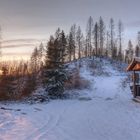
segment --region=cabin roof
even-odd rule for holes
[[[140,71],[140,57],[135,57],[129,65],[128,64],[127,71]]]

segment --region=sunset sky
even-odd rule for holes
[[[49,36],[54,33],[58,26],[68,32],[71,25],[75,23],[81,26],[84,33],[85,31],[86,23],[89,16],[91,15],[95,23],[101,15],[108,26],[109,18],[113,17],[116,24],[120,18],[123,22],[125,27],[125,43],[124,41],[125,47],[128,39],[132,39],[133,43],[137,42],[136,41],[136,37],[137,33],[140,29],[140,15],[139,17],[140,10],[139,5],[140,7],[140,0],[0,0],[0,23],[2,30],[2,36],[3,40],[2,47],[3,56],[10,57],[16,56],[21,57],[29,56],[35,46],[37,46],[41,41],[46,42]]]

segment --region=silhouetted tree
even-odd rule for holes
[[[122,61],[123,57],[122,59],[122,44],[123,30],[123,25],[121,21],[119,19],[118,28],[118,33],[119,47],[118,56],[118,60]]]
[[[109,32],[107,30],[106,37],[106,42],[105,55],[107,58],[109,55]]]
[[[114,33],[115,35],[114,28],[114,21],[112,17],[110,20],[110,27],[109,25],[110,29],[110,41],[111,53],[111,57],[114,58],[114,53],[113,55],[114,51]]]
[[[79,25],[77,32],[76,37],[78,49],[78,57],[80,60],[81,56],[82,44],[82,40],[83,36],[80,26]]]
[[[87,51],[88,56],[91,56],[92,54],[92,42],[93,28],[94,28],[93,25],[93,20],[91,16],[90,16],[87,23],[86,35],[86,39]]]
[[[95,51],[95,55],[98,56],[98,51],[99,37],[99,30],[98,23],[96,21],[94,28],[93,35],[94,33],[94,39]]]
[[[76,57],[76,24],[75,24],[71,26],[70,32],[72,36],[72,39],[73,43],[72,41],[73,47],[73,57],[75,61]]]
[[[35,74],[37,72],[38,68],[38,50],[36,46],[31,56],[31,64],[32,70]]]
[[[102,56],[103,54],[103,50],[105,37],[105,25],[103,20],[102,17],[100,17],[99,22],[99,44],[100,46],[99,51],[99,55]]]
[[[39,69],[43,66],[43,56],[45,51],[44,48],[43,44],[42,42],[39,46],[38,51],[38,57]]]
[[[69,57],[69,61],[72,61],[72,57],[73,51],[75,46],[72,33],[70,32],[68,36],[68,47],[67,48]]]
[[[128,64],[129,63],[132,61],[134,53],[133,46],[131,40],[129,40],[128,45],[128,49],[126,51],[125,60]]]

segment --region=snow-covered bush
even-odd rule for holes
[[[75,68],[70,71],[68,72],[70,73],[68,81],[65,83],[65,86],[67,90],[76,89],[84,89],[89,87],[90,83],[90,81],[86,80],[80,76],[79,69],[77,68]]]
[[[93,75],[96,76],[102,76],[100,75],[105,76],[109,76],[109,73],[106,71],[105,70],[103,66],[104,64],[104,59],[102,58],[97,58],[93,60],[90,60],[88,65],[91,70]]]

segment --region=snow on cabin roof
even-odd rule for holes
[[[128,64],[127,71],[140,71],[140,57],[135,57],[129,65]]]

